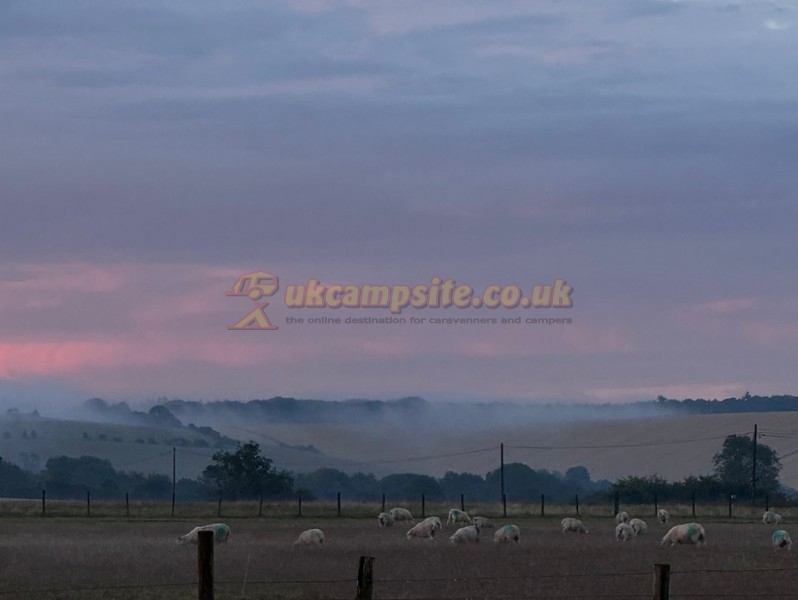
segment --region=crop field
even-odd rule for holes
[[[354,597],[359,556],[374,556],[374,599],[537,598],[651,598],[653,564],[671,564],[671,598],[798,598],[798,551],[775,551],[770,544],[771,529],[753,516],[698,518],[707,530],[708,548],[698,549],[689,546],[659,547],[659,541],[668,528],[648,517],[649,534],[625,543],[614,540],[615,521],[609,516],[585,515],[590,534],[561,534],[558,517],[525,516],[493,520],[496,526],[511,522],[521,527],[522,539],[520,545],[500,546],[492,543],[493,529],[484,530],[481,544],[454,547],[446,539],[456,529],[450,525],[432,541],[405,539],[406,525],[380,529],[374,516],[344,517],[313,515],[312,510],[305,517],[222,518],[233,530],[228,544],[215,547],[216,598],[279,599],[346,599]],[[155,518],[3,516],[0,520],[0,599],[188,599],[197,597],[197,546],[176,544],[176,538],[196,525],[220,520],[206,515],[202,517]],[[327,539],[322,549],[291,545],[301,531],[313,527],[324,529]],[[445,515],[444,510],[428,510],[427,514]],[[679,517],[670,524],[691,520]],[[791,530],[789,517],[783,528]]]

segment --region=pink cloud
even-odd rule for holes
[[[693,308],[696,312],[703,313],[730,314],[752,309],[757,307],[757,301],[751,298],[734,298],[732,299],[723,299],[697,304]]]

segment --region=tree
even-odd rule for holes
[[[726,488],[728,493],[742,495],[750,494],[752,482],[752,441],[746,436],[732,435],[725,438],[722,449],[713,458],[714,474]],[[782,466],[775,451],[766,445],[757,442],[757,460],[756,464],[757,490],[762,493],[775,493],[780,490],[779,473]]]
[[[212,456],[213,463],[205,468],[201,477],[203,482],[213,487],[226,498],[232,500],[240,499],[275,498],[286,498],[292,495],[294,486],[292,477],[288,472],[275,470],[272,465],[272,460],[261,454],[259,445],[252,440],[242,445],[239,441],[234,452],[226,451],[218,451]]]

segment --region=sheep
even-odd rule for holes
[[[394,522],[393,516],[390,513],[382,512],[377,516],[381,528],[382,527],[389,527],[393,526]]]
[[[625,511],[621,511],[616,515],[616,519],[617,523],[628,523],[629,519],[629,514]]]
[[[772,511],[768,511],[763,514],[762,520],[764,524],[773,525],[780,524],[782,521],[782,516],[779,514]]]
[[[628,523],[622,522],[617,525],[615,531],[615,537],[617,541],[627,541],[635,536],[635,530]]]
[[[177,538],[177,543],[181,544],[189,543],[198,544],[198,533],[201,531],[209,531],[213,532],[214,543],[226,544],[230,534],[230,529],[226,524],[220,523],[212,524],[196,527],[186,534]]]
[[[677,525],[671,528],[667,534],[662,538],[661,545],[666,545],[668,542],[672,546],[676,544],[693,544],[698,548],[706,545],[706,534],[704,529],[699,523],[689,523],[687,524]]]
[[[407,521],[414,522],[413,515],[407,509],[395,507],[388,511],[392,518],[396,521]]]
[[[791,539],[789,533],[784,530],[780,529],[775,531],[772,535],[772,543],[776,549],[785,549],[790,550],[792,545]]]
[[[520,530],[516,525],[508,524],[498,529],[494,534],[494,543],[508,543],[512,541],[520,544]]]
[[[670,517],[670,515],[668,511],[664,509],[659,509],[657,512],[657,516],[660,522],[664,524],[665,524],[669,521]]]
[[[480,528],[475,525],[469,525],[458,529],[449,539],[449,542],[453,544],[468,543],[478,543],[480,540]]]
[[[493,524],[488,518],[480,516],[476,516],[472,518],[474,524],[478,525],[481,528],[494,528]]]
[[[439,517],[435,516],[431,516],[424,519],[421,523],[428,523],[432,524],[434,530],[440,530],[444,527]]]
[[[433,539],[436,531],[436,524],[432,521],[427,521],[425,520],[415,525],[407,531],[406,535],[407,539],[411,539],[415,537],[427,539]]]
[[[632,528],[634,530],[635,536],[642,535],[647,533],[648,529],[646,522],[641,519],[634,518],[629,521],[629,524]]]
[[[447,525],[452,524],[456,524],[460,522],[466,523],[470,525],[473,524],[472,518],[464,511],[454,508],[450,509],[448,514]]]
[[[588,531],[584,525],[580,520],[575,518],[568,517],[561,520],[562,533],[570,532],[588,533]]]
[[[325,540],[325,536],[322,530],[313,528],[302,532],[293,544],[296,545],[311,545],[322,546]]]

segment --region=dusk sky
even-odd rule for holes
[[[46,405],[97,397],[137,403],[163,396],[202,400],[267,398],[278,395],[326,399],[423,397],[431,400],[600,402],[755,394],[798,393],[798,241],[798,69],[798,5],[788,0],[496,0],[298,0],[226,3],[191,0],[135,2],[4,0],[0,13],[0,398]],[[481,290],[491,284],[519,286],[524,293],[562,278],[572,287],[572,308],[406,308],[400,316],[426,318],[421,325],[288,324],[286,317],[388,317],[387,308],[287,309],[285,287],[318,278],[323,284],[428,285],[434,276]],[[240,275],[262,269],[279,277],[280,288],[264,310],[277,331],[228,331],[254,307],[250,299],[225,296]],[[432,324],[430,318],[520,318],[521,324]],[[525,324],[526,318],[570,318],[570,324]]]

